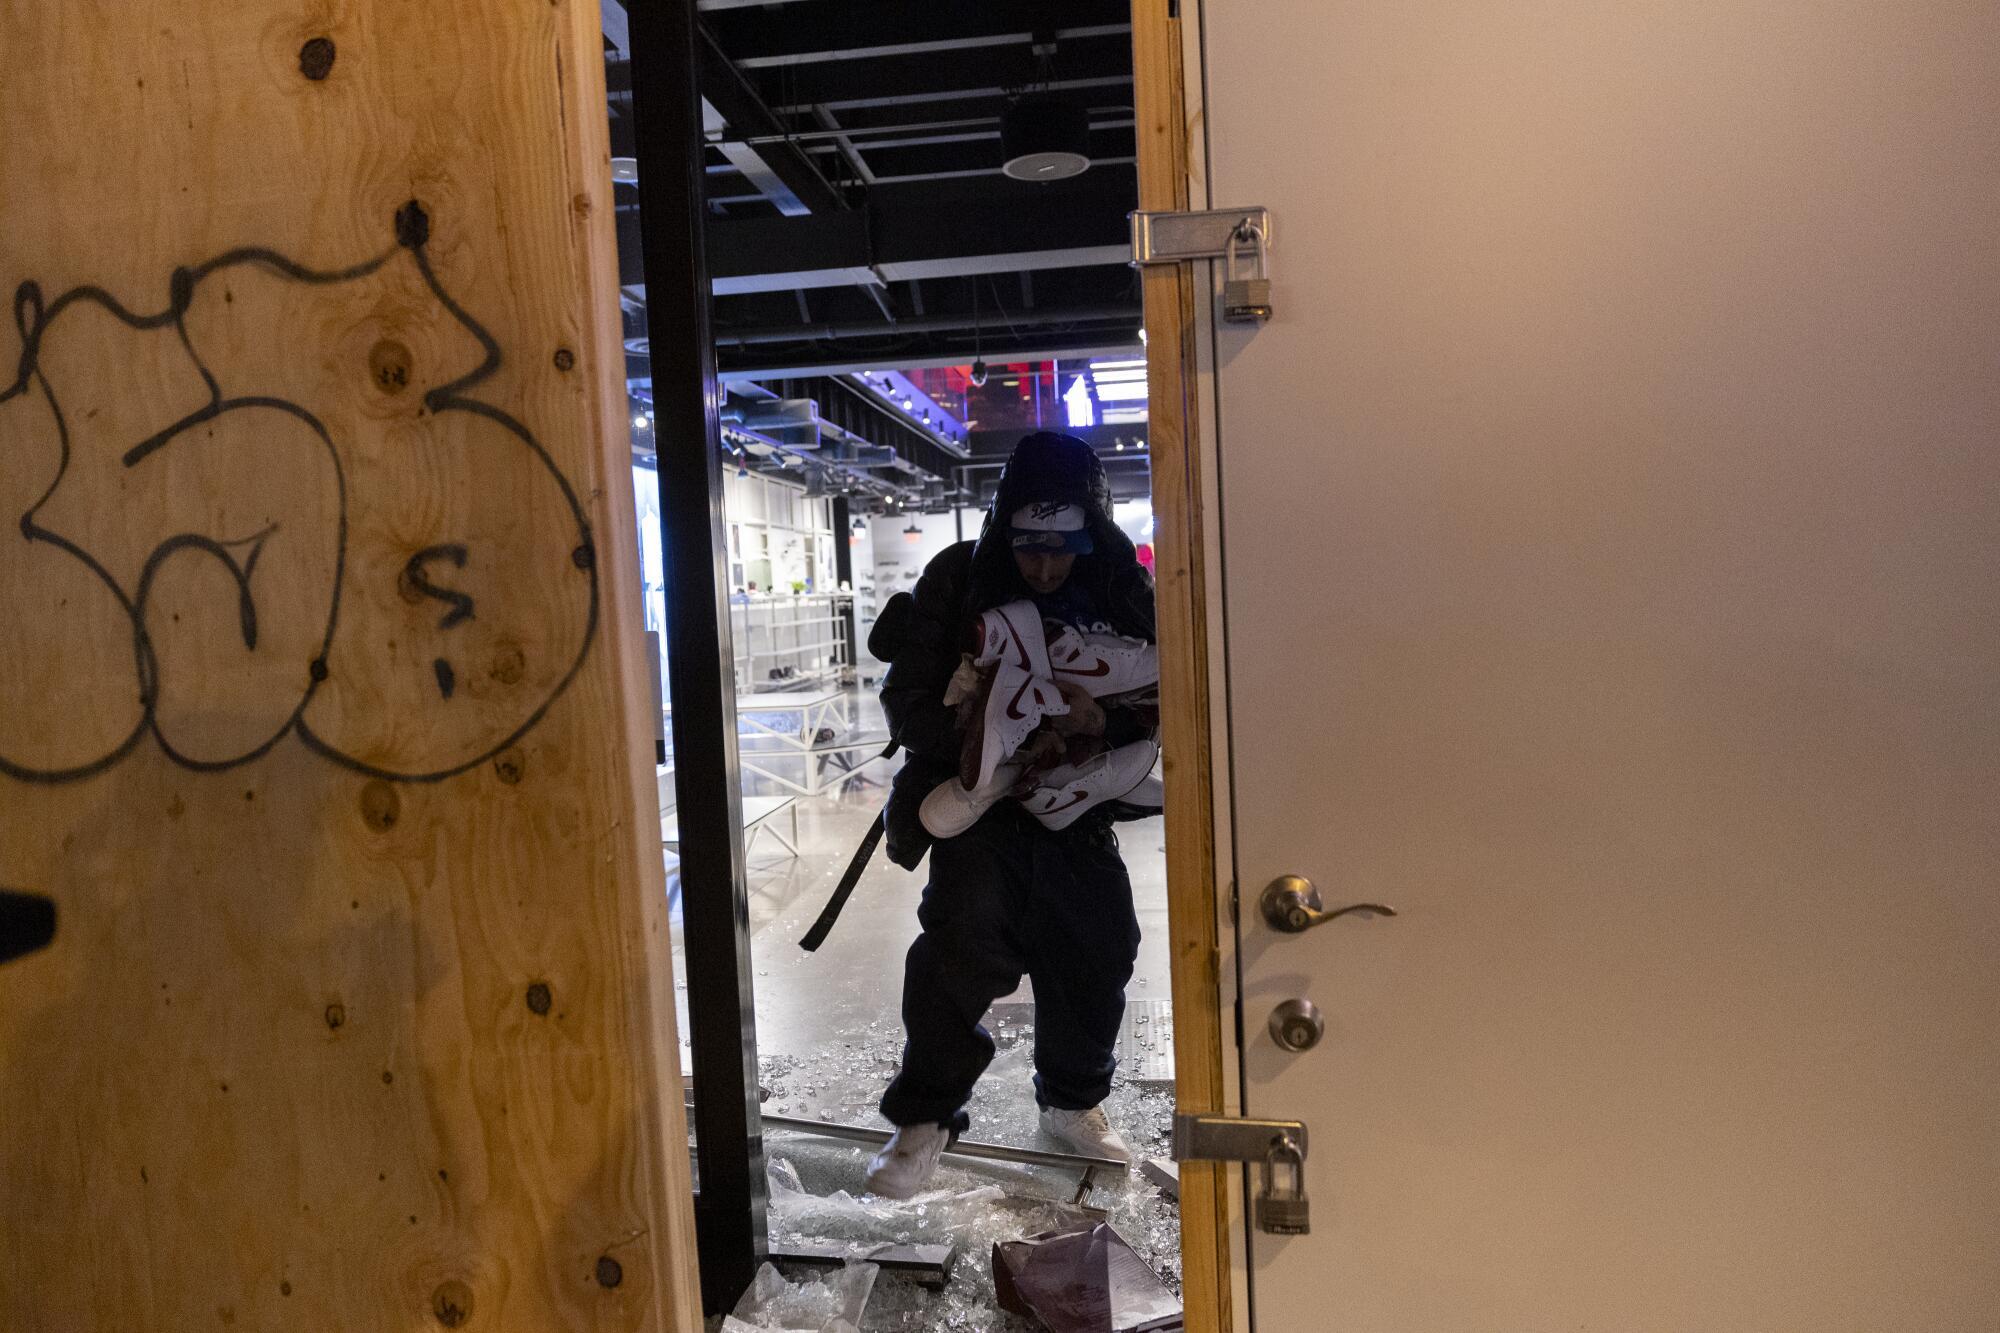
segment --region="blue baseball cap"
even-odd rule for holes
[[[1042,501],[1026,505],[1015,511],[1009,521],[1010,545],[1017,551],[1040,554],[1089,554],[1095,549],[1088,525],[1088,515],[1081,505],[1063,501]]]

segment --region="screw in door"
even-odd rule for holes
[[[1311,1001],[1301,998],[1290,998],[1275,1007],[1268,1021],[1268,1030],[1278,1046],[1285,1050],[1297,1053],[1312,1049],[1323,1038],[1325,1025],[1321,1013]]]

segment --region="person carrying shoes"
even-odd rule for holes
[[[881,691],[892,734],[910,756],[894,781],[884,823],[890,857],[909,870],[930,853],[930,873],[918,914],[921,932],[907,953],[902,1003],[906,1040],[901,1066],[879,1103],[896,1132],[867,1168],[867,1188],[885,1197],[908,1198],[925,1187],[950,1141],[970,1124],[964,1105],[996,1051],[982,1020],[991,1004],[1030,977],[1035,1000],[1034,1082],[1042,1130],[1075,1152],[1130,1161],[1130,1151],[1102,1113],[1140,935],[1129,880],[1111,825],[1159,809],[1158,784],[1149,778],[1158,749],[1153,581],[1114,522],[1108,478],[1092,448],[1072,436],[1043,432],[1024,437],[1010,456],[979,540],[957,544],[932,561],[919,582]]]

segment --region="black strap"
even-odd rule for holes
[[[886,808],[875,820],[864,837],[842,878],[814,924],[800,940],[801,948],[809,952],[816,951],[830,932],[870,861],[886,830]],[[893,757],[900,747],[900,742],[892,738],[879,757],[885,759]]]
[[[861,843],[842,878],[817,920],[800,941],[801,948],[809,952],[816,950],[828,935],[861,877],[885,832],[886,814],[878,814]]]

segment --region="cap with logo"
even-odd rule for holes
[[[1081,505],[1060,501],[1043,501],[1025,505],[1014,512],[1009,521],[1009,541],[1015,551],[1038,554],[1088,554],[1094,549],[1085,509]]]

